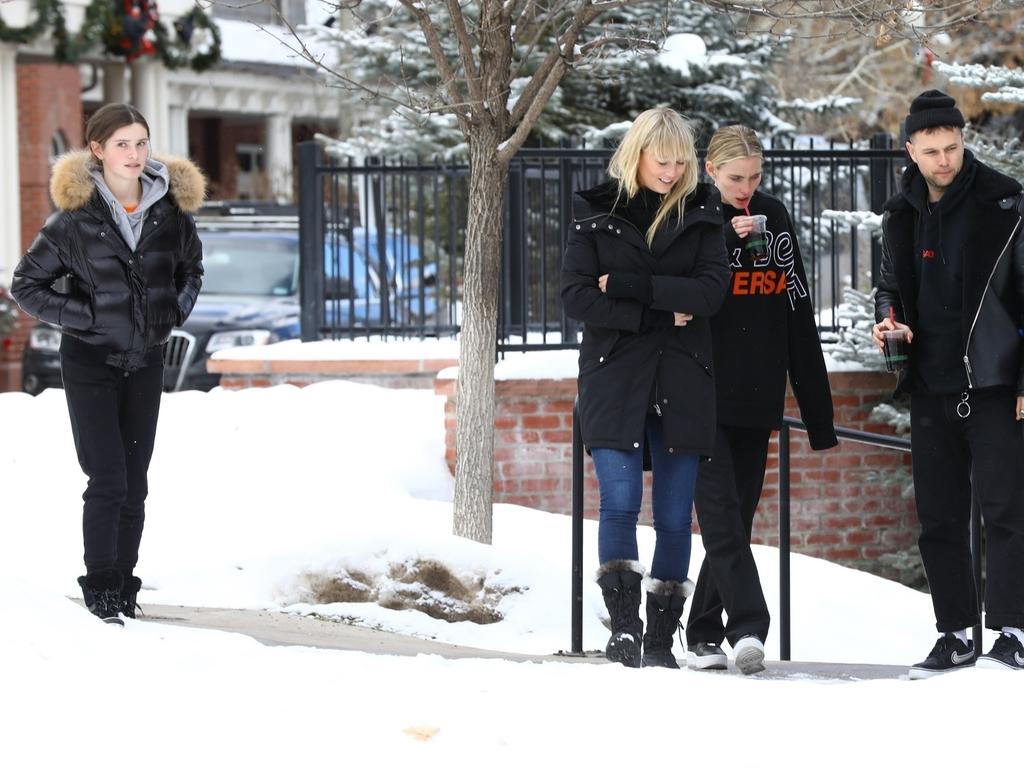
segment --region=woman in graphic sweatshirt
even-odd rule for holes
[[[712,459],[699,467],[695,505],[706,554],[700,571],[687,624],[688,666],[695,669],[726,669],[728,660],[720,644],[727,638],[734,651],[736,667],[745,674],[761,671],[770,618],[749,544],[753,520],[762,489],[771,432],[782,424],[787,374],[815,451],[836,446],[831,395],[800,251],[791,218],[782,202],[757,190],[762,178],[762,149],[755,131],[735,124],[718,130],[709,143],[705,168],[721,194],[726,243],[732,276],[723,306],[711,322],[717,405],[717,427]],[[766,217],[765,233],[751,232],[757,215]],[[723,625],[723,608],[729,620]]]
[[[85,574],[79,580],[88,610],[107,623],[123,624],[122,615],[133,618],[141,582],[134,574],[143,527],[148,469],[153,450],[162,386],[162,348],[174,326],[181,326],[194,306],[202,282],[202,250],[190,212],[197,210],[205,194],[205,180],[195,165],[182,158],[151,159],[149,125],[135,108],[124,103],[102,106],[86,124],[87,149],[62,156],[55,164],[49,190],[59,210],[52,214],[15,269],[11,293],[26,312],[61,329],[61,371],[79,463],[88,478],[83,519]]]

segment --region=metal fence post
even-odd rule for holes
[[[779,558],[780,622],[780,660],[787,661],[791,659],[790,572],[790,426],[784,423],[779,431]]]
[[[883,157],[871,159],[869,165],[870,203],[871,211],[877,214],[882,213],[883,207],[891,192],[891,160]],[[871,287],[876,284],[880,270],[882,247],[878,238],[871,237]],[[884,133],[876,133],[871,138],[870,145],[873,150],[887,150],[892,148],[891,136]]]
[[[523,310],[526,304],[524,292],[524,279],[526,262],[525,235],[527,224],[523,206],[524,168],[523,163],[515,162],[510,166],[507,178],[506,197],[507,224],[504,240],[507,259],[504,269],[504,290],[501,299],[504,311],[502,313],[507,329],[514,329],[512,333],[522,333],[525,342],[527,319]]]
[[[299,143],[298,152],[299,184],[298,192],[300,272],[300,334],[303,342],[319,340],[324,318],[324,265],[323,186],[316,169],[321,155],[317,141]]]
[[[584,451],[578,415],[578,400],[574,402],[572,422],[572,533],[571,604],[571,652],[575,654],[583,654],[582,632],[583,544],[584,478],[583,479]]]

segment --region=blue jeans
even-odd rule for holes
[[[656,543],[650,573],[653,578],[682,582],[687,577],[691,548],[691,513],[699,458],[697,454],[669,453],[663,442],[661,418],[649,414],[644,428],[652,463],[653,481],[652,502]],[[600,564],[619,559],[638,560],[636,528],[642,501],[643,481],[643,447],[631,450],[593,448],[592,453],[600,491],[598,547]]]

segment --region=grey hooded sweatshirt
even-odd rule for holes
[[[140,177],[142,185],[142,193],[139,205],[132,213],[127,213],[106,184],[101,169],[92,170],[90,174],[94,180],[98,191],[108,206],[113,220],[116,224],[125,242],[133,252],[136,248],[145,218],[147,210],[167,194],[169,187],[169,174],[166,166],[161,162],[148,158],[144,170]]]

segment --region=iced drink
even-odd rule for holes
[[[745,252],[755,260],[763,259],[768,256],[766,237],[766,216],[759,214],[751,216],[752,222],[752,228],[747,236],[745,246]]]
[[[887,371],[894,372],[901,370],[906,367],[908,359],[907,342],[907,335],[905,330],[888,330],[882,332],[884,346],[883,351]]]

